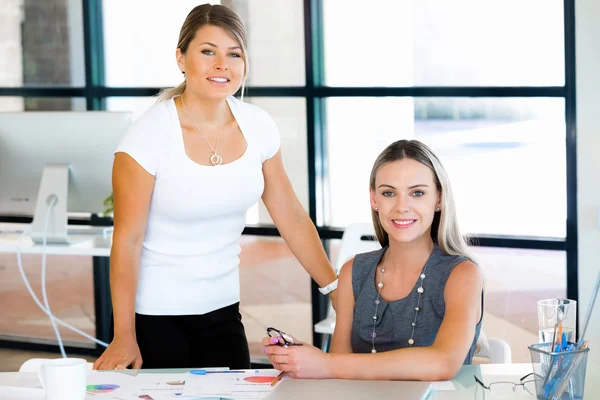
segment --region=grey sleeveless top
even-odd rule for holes
[[[381,298],[377,310],[377,320],[373,320],[377,295],[375,279],[376,269],[388,247],[375,251],[356,255],[353,262],[352,281],[355,302],[351,341],[353,353],[370,353],[372,349],[371,335],[375,321],[375,348],[379,352],[409,347],[408,341],[411,337],[414,317],[417,304],[420,279],[417,280],[413,289],[407,297],[396,301],[388,302]],[[451,256],[444,253],[436,244],[429,258],[426,270],[426,277],[423,282],[423,291],[414,334],[414,347],[425,347],[433,344],[445,314],[444,290],[448,279],[455,266],[468,259],[461,256]],[[476,327],[475,334],[464,364],[471,364],[481,326],[481,318]],[[483,292],[482,294],[482,318],[483,316]]]

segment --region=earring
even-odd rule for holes
[[[441,210],[440,207],[437,207],[436,210],[436,212],[439,212]]]
[[[376,207],[373,209],[377,212],[378,211],[378,207]]]
[[[185,71],[181,71],[182,74],[185,75]]]

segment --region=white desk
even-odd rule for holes
[[[46,250],[46,254],[57,255],[71,255],[86,256],[109,257],[112,244],[112,235],[104,236],[92,228],[84,226],[72,226],[78,233],[70,236],[77,243],[68,245],[54,244],[48,244]],[[16,253],[19,245],[20,232],[27,228],[29,224],[24,224],[0,223],[0,253]],[[42,254],[42,245],[36,244],[28,237],[22,237],[22,254]],[[88,230],[91,234],[80,234]]]
[[[498,393],[487,391],[476,383],[473,376],[476,375],[486,383],[505,380],[518,382],[519,378],[532,371],[530,364],[506,364],[502,365],[480,365],[464,366],[459,373],[452,381],[456,389],[451,391],[432,392],[429,399],[444,400],[484,399],[488,400],[499,399],[536,399],[532,395],[520,389],[513,393],[509,391]],[[598,379],[600,375],[600,366],[588,364],[584,400],[595,400],[600,398],[600,383]],[[35,379],[37,374],[33,373],[18,373],[0,373],[0,400],[4,400],[2,393],[2,386],[15,386],[19,380],[28,380]],[[189,371],[184,369],[172,369],[170,370],[141,370],[140,373],[149,372],[180,373]],[[322,397],[312,398],[310,400],[331,400],[337,398],[335,393],[324,393]],[[376,393],[370,392],[365,394],[365,399],[388,400],[384,397],[380,396]],[[33,397],[12,397],[11,400],[29,399]],[[400,392],[392,398],[395,399],[403,398]],[[311,380],[305,380],[305,385],[310,385]]]
[[[96,337],[105,342],[109,342],[109,332],[111,313],[111,304],[109,280],[109,259],[112,242],[112,235],[102,235],[96,228],[81,226],[69,226],[78,232],[70,237],[76,241],[81,240],[71,245],[51,244],[46,245],[46,254],[51,255],[93,256],[93,272],[96,330]],[[15,258],[19,248],[20,233],[30,224],[0,223],[0,253],[15,253]],[[22,237],[21,242],[21,248],[22,254],[42,254],[43,246],[35,243],[28,237]],[[78,234],[87,231],[92,233],[87,235]],[[97,347],[98,351],[102,350]]]

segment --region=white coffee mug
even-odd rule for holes
[[[46,393],[45,400],[84,400],[86,395],[86,383],[87,373],[86,360],[75,358],[62,358],[60,359],[50,360],[41,365],[38,374],[42,385]]]

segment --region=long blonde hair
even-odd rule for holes
[[[370,189],[375,192],[376,178],[377,173],[385,164],[404,159],[412,159],[426,166],[433,172],[435,185],[442,198],[442,204],[441,211],[435,213],[430,232],[432,239],[446,254],[464,256],[474,261],[473,257],[468,250],[468,238],[461,235],[458,224],[455,205],[448,175],[437,157],[428,146],[417,140],[400,140],[389,145],[377,158],[372,169],[370,177]],[[377,238],[383,248],[389,244],[389,238],[387,233],[383,228],[377,212],[371,210],[372,218]]]
[[[241,89],[242,97],[245,89],[245,80],[249,70],[247,51],[247,36],[246,29],[240,17],[230,8],[220,5],[202,4],[192,9],[186,18],[181,28],[177,48],[179,48],[182,54],[186,53],[190,43],[194,38],[197,31],[202,27],[208,25],[219,27],[226,31],[239,45],[242,50],[242,57],[244,61],[244,76]],[[167,100],[183,93],[186,87],[186,80],[174,88],[163,89],[158,95],[157,102]]]

